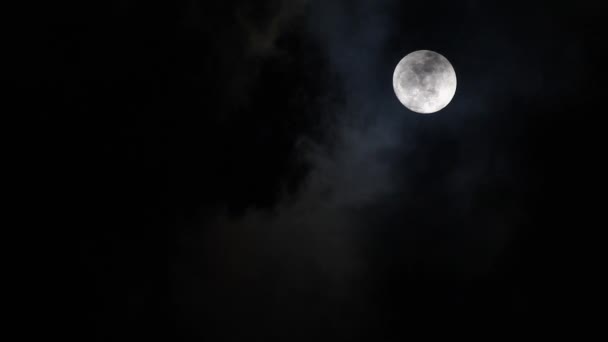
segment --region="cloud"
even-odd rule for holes
[[[239,24],[244,28],[247,33],[247,45],[249,54],[253,56],[263,56],[275,55],[281,52],[276,43],[283,32],[292,24],[298,16],[302,15],[305,8],[309,0],[277,0],[266,3],[267,11],[261,15],[252,14],[253,9],[261,5],[257,4],[253,7],[250,5],[239,8],[236,13]]]
[[[356,85],[378,83],[372,74],[359,68],[372,68],[378,57],[373,52],[353,64],[345,64],[351,52],[380,44],[370,36],[361,40],[346,40],[337,45],[331,41],[323,41],[337,37],[317,36],[330,55],[331,68],[338,73],[346,92],[344,104],[330,103],[322,110],[332,110],[322,127],[327,139],[318,140],[304,134],[299,136],[294,153],[310,165],[310,172],[296,193],[290,194],[286,191],[271,209],[250,208],[242,215],[236,216],[224,211],[204,220],[199,228],[194,227],[182,237],[182,256],[178,264],[189,265],[189,270],[180,270],[181,284],[205,284],[211,291],[203,296],[236,296],[243,299],[232,308],[229,303],[218,304],[229,316],[262,305],[266,316],[264,322],[292,321],[297,322],[309,315],[339,329],[336,335],[345,336],[357,330],[353,322],[371,319],[373,312],[364,294],[370,283],[369,260],[364,249],[369,227],[364,224],[367,209],[395,191],[393,170],[389,161],[396,148],[403,151],[400,129],[402,122],[394,114],[384,113],[392,107],[385,102],[395,100],[388,93],[366,103],[360,101],[361,95],[370,100],[369,91],[376,95],[380,89],[364,89]],[[250,32],[252,52],[263,55],[273,53],[276,38],[284,24],[300,11],[302,7],[286,7],[285,1],[268,23],[259,27],[250,22],[243,21]],[[354,23],[343,23],[346,27],[327,27],[328,31],[345,30]],[[186,305],[190,307],[205,306],[204,302],[192,302],[193,294]],[[373,24],[365,23],[356,34],[360,35]],[[192,269],[203,270],[201,275],[190,274]]]

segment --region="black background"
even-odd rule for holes
[[[399,341],[423,334],[483,333],[489,339],[532,329],[543,334],[593,323],[592,275],[599,271],[589,253],[602,225],[595,219],[601,205],[597,165],[601,163],[602,81],[605,5],[599,1],[493,1],[207,1],[192,0],[161,3],[146,1],[115,1],[26,8],[28,16],[15,25],[11,40],[18,54],[9,80],[23,92],[16,98],[26,128],[15,149],[24,158],[21,187],[28,204],[21,222],[35,244],[31,252],[33,281],[28,288],[36,299],[28,315],[61,320],[53,328],[80,341],[158,340],[171,341],[314,341]],[[404,109],[394,97],[391,82],[393,68],[406,53],[423,48],[438,51],[452,61],[458,76],[458,90],[450,106],[435,115],[421,116]]]

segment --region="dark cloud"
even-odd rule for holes
[[[62,7],[58,15],[49,15],[34,45],[21,44],[29,53],[20,83],[37,92],[39,101],[24,102],[35,121],[35,164],[30,178],[44,189],[43,202],[52,203],[60,193],[78,202],[45,209],[50,218],[69,217],[76,227],[56,232],[73,247],[78,266],[57,277],[74,298],[75,332],[108,340],[139,339],[237,341],[252,339],[303,341],[401,340],[429,327],[441,330],[454,322],[464,330],[477,326],[519,327],[536,316],[566,314],[553,295],[563,292],[559,279],[572,274],[560,246],[572,246],[578,235],[572,228],[584,221],[573,198],[582,185],[581,168],[590,152],[585,146],[583,118],[596,118],[599,82],[589,75],[600,58],[588,48],[598,45],[596,6],[530,3],[523,7],[510,2],[443,2],[282,0],[254,2],[236,1],[181,1],[169,7],[134,1],[116,2],[104,9],[81,4],[75,16]],[[395,64],[408,53],[420,49],[436,50],[452,62],[459,78],[454,101],[438,115],[422,116],[408,112],[394,96],[391,79]]]

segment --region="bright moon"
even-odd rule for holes
[[[412,111],[423,114],[428,114],[437,112],[446,107],[451,101],[455,94],[457,83],[455,71],[450,63],[445,57],[438,53],[427,50],[420,50],[411,53],[404,57],[399,63],[394,71],[393,80],[393,85],[395,93],[402,104]]]

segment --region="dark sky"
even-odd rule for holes
[[[602,67],[606,5],[599,1],[508,1],[286,0],[264,1],[226,0],[156,2],[127,0],[97,4],[45,5],[15,27],[18,58],[12,82],[27,93],[19,100],[27,118],[25,184],[33,200],[24,219],[31,226],[42,227],[45,255],[33,257],[40,272],[32,291],[41,294],[41,315],[58,315],[57,307],[66,312],[57,328],[81,341],[402,341],[420,335],[486,331],[488,340],[510,333],[573,322],[587,313],[585,296],[591,267],[585,256],[599,226],[593,223],[596,163],[606,154],[598,150],[603,82],[598,77]],[[431,49],[449,58],[458,75],[458,90],[450,105],[435,115],[418,115],[404,108],[393,94],[393,67],[410,51]]]

